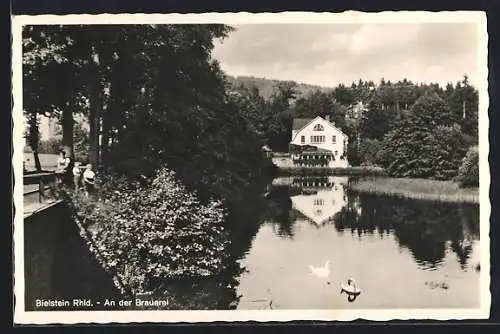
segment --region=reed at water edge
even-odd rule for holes
[[[445,181],[422,179],[399,178],[381,177],[371,177],[369,178],[361,178],[351,183],[350,187],[353,191],[360,192],[370,193],[408,198],[428,200],[434,200],[446,202],[463,203],[468,203],[479,204],[479,188],[460,188],[456,182],[450,181]]]

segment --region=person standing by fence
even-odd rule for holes
[[[88,164],[83,174],[83,181],[87,197],[94,193],[95,183],[95,174],[93,170],[92,169],[92,165]]]
[[[56,173],[58,184],[61,185],[64,183],[65,179],[67,180],[68,168],[70,163],[70,159],[66,157],[66,152],[62,150],[61,150],[59,154],[60,155],[57,161]]]

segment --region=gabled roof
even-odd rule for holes
[[[294,118],[293,121],[292,130],[299,130],[303,128],[306,125],[314,119],[312,118]]]
[[[317,118],[295,118],[293,119],[292,130],[300,130],[311,123],[316,119],[320,119],[328,123],[333,127],[338,130],[341,134],[347,137],[347,136],[340,128],[336,127],[333,123],[328,120],[325,119],[320,116],[315,117]],[[294,137],[293,135],[292,142],[297,135],[296,133]]]

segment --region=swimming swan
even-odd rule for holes
[[[320,278],[326,278],[328,277],[330,273],[329,266],[329,261],[328,259],[325,263],[324,267],[314,267],[311,265],[309,265],[309,268],[313,274],[314,274]]]
[[[354,279],[350,278],[349,278],[347,282],[347,284],[341,284],[341,294],[344,292],[348,294],[349,295],[358,295],[361,293],[361,289],[358,288],[356,283]]]

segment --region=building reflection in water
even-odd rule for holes
[[[249,309],[272,307],[277,308],[302,309],[310,307],[331,307],[332,296],[325,297],[323,289],[332,288],[311,275],[308,265],[321,266],[327,258],[332,261],[332,270],[339,279],[354,277],[360,282],[364,291],[372,291],[357,300],[355,304],[344,304],[370,308],[409,305],[417,308],[423,305],[437,305],[445,308],[455,303],[465,306],[477,301],[476,289],[466,290],[476,284],[478,275],[474,271],[479,259],[479,207],[475,205],[401,199],[394,197],[357,193],[350,189],[350,179],[335,177],[288,177],[275,179],[262,197],[263,203],[261,214],[257,216],[258,209],[252,208],[235,220],[235,235],[242,233],[241,237],[233,238],[233,245],[245,244],[241,266],[247,270],[238,277],[237,293],[242,296],[236,308]],[[425,284],[439,276],[446,280],[451,289],[446,291],[434,291]],[[380,287],[387,284],[386,272],[391,270],[394,263],[399,271],[391,275],[403,277],[386,289]],[[290,292],[299,286],[304,295],[313,296],[307,300],[295,298]],[[255,226],[248,218],[253,214],[259,223]],[[416,291],[408,299],[406,291]],[[446,293],[448,297],[443,299],[440,293]],[[397,286],[393,295],[392,286]]]
[[[301,214],[305,218],[319,226],[329,221],[347,205],[347,198],[345,193],[345,189],[348,180],[347,178],[330,176],[328,177],[309,179],[302,179],[298,178],[293,180],[292,188],[299,189],[301,193],[291,196],[292,208]]]
[[[420,200],[406,199],[376,195],[356,193],[349,189],[349,178],[331,177],[292,177],[276,179],[272,184],[275,189],[274,194],[282,194],[270,200],[275,202],[268,216],[268,221],[277,227],[277,234],[284,237],[294,237],[294,227],[298,222],[306,221],[318,227],[333,226],[339,234],[350,233],[362,239],[364,235],[370,236],[377,235],[381,238],[393,235],[400,247],[409,249],[416,262],[424,269],[432,269],[440,265],[449,253],[454,254],[462,269],[477,265],[478,261],[476,251],[479,238],[479,206],[470,204],[448,203]]]

